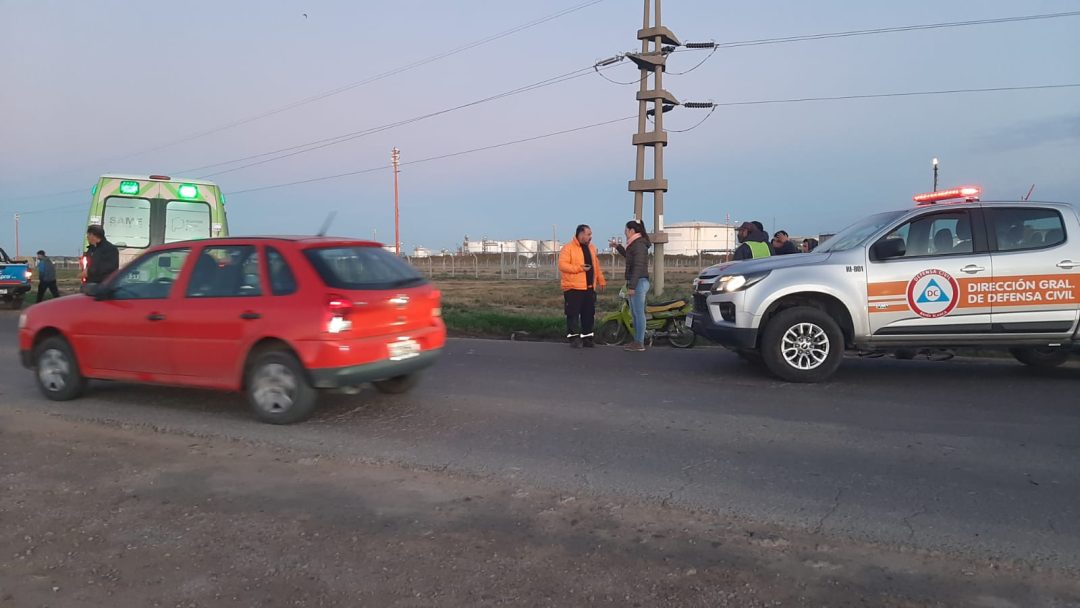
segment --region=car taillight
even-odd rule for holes
[[[87,269],[88,265],[88,257],[84,255],[80,257],[81,282],[84,283],[86,282],[86,277],[85,273]]]
[[[432,301],[433,306],[432,311],[432,318],[439,318],[442,316],[441,299],[441,292],[437,290],[433,290],[430,297]]]
[[[25,278],[28,280],[32,278],[32,271],[28,270],[26,271],[25,272]]]
[[[353,307],[351,302],[347,299],[343,297],[335,295],[330,295],[327,299],[327,332],[333,334],[337,334],[351,329],[352,323],[350,318]]]

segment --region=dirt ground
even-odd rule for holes
[[[1009,607],[1080,606],[1080,586],[1065,574],[1046,573],[1000,563],[969,563],[954,556],[925,554],[853,543],[654,505],[616,502],[600,497],[560,495],[506,483],[457,477],[445,473],[358,464],[238,440],[174,435],[142,429],[68,420],[28,411],[0,414],[0,607],[419,606],[949,606]]]

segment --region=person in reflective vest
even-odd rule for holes
[[[768,236],[752,222],[744,222],[737,230],[738,241],[741,243],[735,251],[732,259],[736,261],[768,257],[772,254]]]

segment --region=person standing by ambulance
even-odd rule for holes
[[[559,257],[559,267],[561,275],[561,286],[564,297],[564,310],[567,321],[567,338],[572,348],[594,347],[594,332],[596,292],[604,289],[606,281],[600,266],[599,256],[595,246],[592,242],[592,229],[587,225],[582,224],[577,227],[575,237],[562,248]]]

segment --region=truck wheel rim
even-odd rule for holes
[[[826,360],[830,352],[830,343],[827,333],[819,326],[812,323],[800,323],[789,328],[782,338],[781,348],[784,359],[790,366],[803,371],[813,370],[822,365]]]
[[[38,376],[43,386],[50,392],[59,392],[65,388],[71,371],[71,367],[64,353],[57,349],[47,349],[40,357],[38,361]]]
[[[297,382],[296,376],[286,366],[276,363],[262,366],[257,372],[253,381],[253,396],[257,406],[269,413],[278,414],[288,409],[293,405]]]

